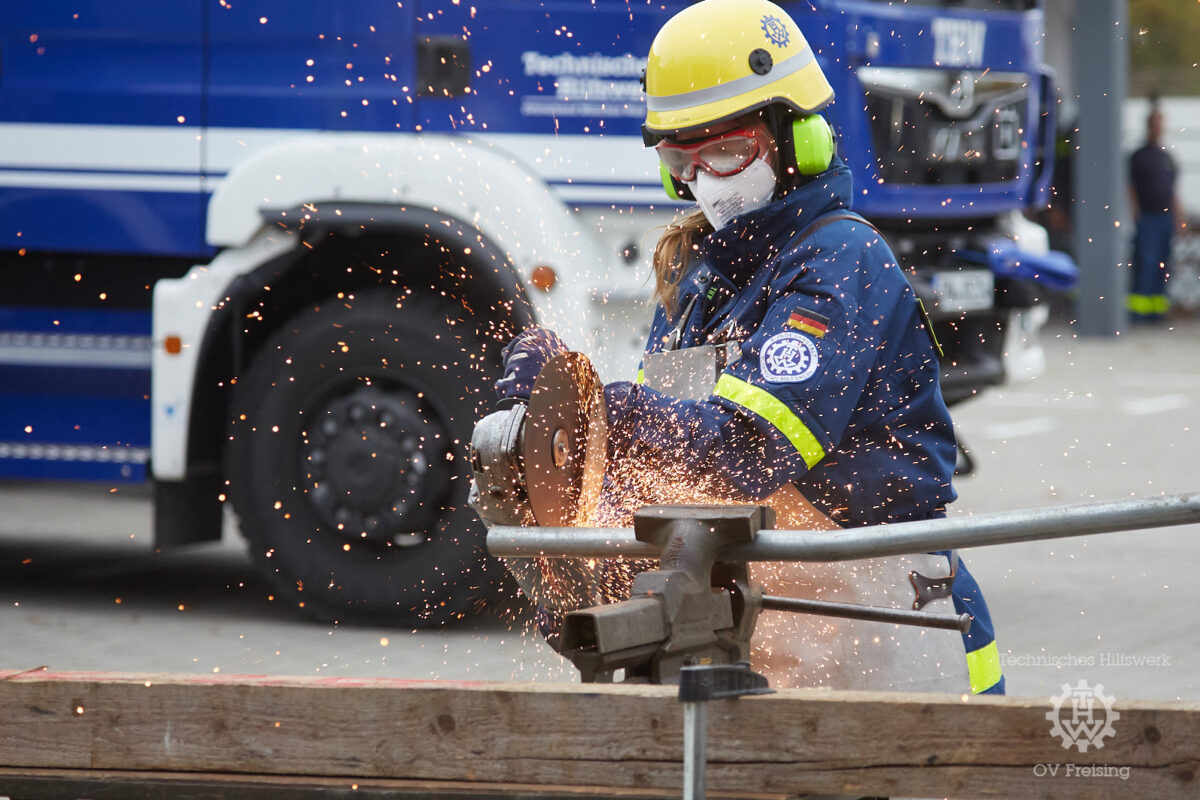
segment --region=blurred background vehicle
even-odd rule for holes
[[[646,234],[678,211],[662,194],[655,155],[642,148],[640,76],[652,33],[681,6],[522,0],[332,4],[311,0],[115,1],[92,7],[51,0],[0,8],[0,356],[0,478],[153,483],[158,549],[219,538],[225,501],[231,500],[255,561],[273,591],[315,617],[429,626],[464,616],[485,602],[501,578],[482,546],[482,529],[466,505],[470,426],[490,408],[499,348],[513,332],[537,320],[595,357],[606,379],[633,375],[650,317]],[[1042,366],[1035,335],[1046,319],[1045,296],[1073,283],[1074,266],[1023,213],[1044,201],[1052,172],[1055,93],[1044,59],[1045,18],[1035,0],[812,1],[787,3],[838,93],[828,113],[860,191],[856,207],[885,232],[933,317],[945,353],[943,389],[951,404]]]

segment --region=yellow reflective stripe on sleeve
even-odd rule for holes
[[[644,369],[639,369],[637,373],[636,379],[636,383],[640,384],[644,384],[645,380]]]
[[[824,457],[825,451],[817,439],[796,414],[785,404],[767,391],[724,372],[720,377],[713,393],[739,405],[770,423],[784,435],[800,454],[810,469]]]
[[[990,688],[1000,681],[1002,674],[1000,659],[995,640],[978,650],[966,653],[966,657],[972,693],[980,693]]]

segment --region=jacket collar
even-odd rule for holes
[[[690,277],[693,281],[710,271],[736,289],[743,288],[762,264],[774,258],[799,234],[821,216],[831,211],[850,208],[852,196],[851,174],[839,157],[835,156],[830,169],[764,208],[735,218],[726,227],[707,236],[700,245],[699,258]]]

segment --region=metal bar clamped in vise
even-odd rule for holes
[[[655,682],[672,682],[686,663],[731,664],[746,660],[758,611],[767,608],[960,629],[970,622],[962,617],[764,596],[748,579],[747,561],[841,561],[1200,523],[1200,493],[946,518],[828,532],[770,530],[774,514],[758,506],[658,506],[638,511],[633,529],[492,527],[486,540],[493,555],[504,557],[662,558],[662,568],[637,576],[630,600],[572,613],[564,630],[564,654],[575,662],[585,680],[610,680],[617,669],[626,669],[626,675]]]
[[[751,542],[724,546],[718,555],[721,561],[790,561],[813,562],[838,561],[1023,542],[1200,523],[1200,492],[1155,497],[953,517],[833,531],[760,530]],[[488,551],[499,557],[659,558],[658,545],[637,539],[632,528],[550,528],[497,526],[490,529],[487,538]]]
[[[584,682],[611,681],[620,669],[627,679],[663,684],[677,681],[681,668],[690,664],[726,665],[749,661],[752,637],[760,611],[770,609],[963,631],[971,625],[970,615],[938,614],[906,609],[883,608],[846,603],[767,596],[751,581],[747,561],[725,561],[719,554],[749,545],[774,522],[774,512],[765,506],[649,506],[635,514],[634,537],[638,542],[653,545],[660,559],[660,568],[637,574],[628,600],[570,612],[565,617],[560,645],[561,653],[576,665]]]

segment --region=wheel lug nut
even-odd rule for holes
[[[321,424],[321,431],[327,436],[331,437],[337,434],[340,428],[340,426],[336,418],[329,416]]]

